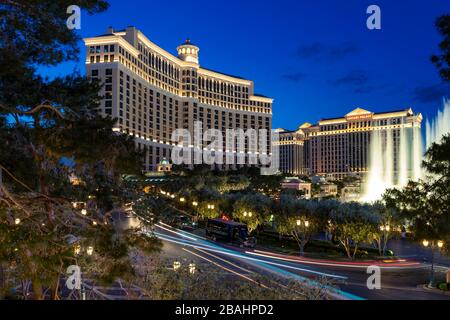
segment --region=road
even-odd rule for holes
[[[429,272],[429,265],[425,263],[407,259],[398,261],[370,262],[365,263],[328,261],[283,255],[264,251],[243,249],[209,241],[202,237],[188,232],[175,229],[163,223],[156,224],[155,234],[164,242],[163,252],[168,258],[179,259],[186,264],[191,262],[212,264],[223,271],[239,278],[243,281],[252,281],[248,274],[255,272],[263,275],[302,280],[313,286],[317,284],[316,280],[324,276],[330,279],[337,285],[338,289],[329,288],[335,298],[350,300],[406,300],[410,299],[419,300],[450,300],[450,296],[427,291],[416,285],[420,283],[427,283]],[[379,265],[381,272],[381,290],[369,290],[366,284],[368,276],[367,267],[375,264]]]

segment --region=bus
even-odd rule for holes
[[[208,219],[206,227],[206,237],[214,241],[220,240],[226,242],[239,245],[241,247],[247,247],[254,248],[256,244],[256,239],[248,235],[248,230],[246,225],[241,223],[236,222],[231,220],[227,220],[222,218],[215,219]]]

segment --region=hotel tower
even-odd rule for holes
[[[177,48],[177,56],[173,55],[154,44],[140,31],[133,27],[129,27],[118,32],[109,27],[107,33],[96,37],[84,39],[86,47],[86,66],[87,76],[104,84],[101,94],[103,98],[99,110],[102,115],[116,118],[115,131],[131,135],[135,138],[137,148],[146,150],[144,171],[153,171],[163,159],[171,159],[171,149],[175,144],[171,139],[172,131],[180,128],[187,129],[194,136],[194,122],[201,121],[204,130],[215,129],[222,131],[224,137],[226,129],[271,129],[273,99],[255,93],[253,81],[201,67],[199,61],[199,47],[187,40]],[[236,157],[236,150],[226,150],[224,138],[222,151]],[[224,165],[223,169],[236,169],[237,165]],[[245,155],[255,152],[246,148]],[[270,135],[267,139],[270,144]],[[267,153],[271,152],[268,146]]]
[[[338,179],[351,175],[363,177],[370,171],[377,174],[388,175],[387,177],[379,177],[396,186],[401,179],[416,178],[420,171],[421,151],[420,129],[422,120],[422,114],[415,114],[411,108],[404,110],[376,113],[358,108],[342,117],[319,120],[318,124],[305,123],[293,132],[283,129],[277,129],[280,136],[280,168],[282,172],[294,175],[320,175]]]

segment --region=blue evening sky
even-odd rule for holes
[[[430,56],[439,52],[438,45],[441,39],[434,26],[435,19],[440,15],[450,12],[450,0],[410,0],[406,1],[380,0],[286,0],[268,1],[260,0],[192,1],[111,0],[109,10],[101,14],[92,16],[82,13],[80,36],[85,37],[103,34],[109,25],[119,30],[132,24],[142,31],[150,40],[171,53],[176,53],[175,48],[188,37],[200,48],[200,64],[205,67],[251,79],[255,82],[255,91],[274,98],[273,126],[294,129],[304,122],[315,122],[320,119],[344,115],[355,108],[360,107],[376,112],[412,108],[426,117],[434,115],[437,109],[441,107],[443,95],[450,96],[449,86],[442,83],[435,68],[430,61]],[[84,75],[84,45],[80,42],[81,53],[79,61],[50,68],[41,68],[39,72],[50,77],[64,75],[78,69]],[[381,7],[382,29],[370,31],[366,27],[366,8],[373,3]]]

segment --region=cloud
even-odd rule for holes
[[[373,92],[378,90],[382,90],[388,88],[388,85],[384,84],[377,84],[370,80],[366,72],[360,70],[356,70],[348,73],[336,79],[328,81],[329,83],[337,87],[346,87],[350,89],[353,93],[358,94],[365,94]]]
[[[357,86],[362,87],[362,86],[367,84],[368,82],[368,78],[365,72],[359,71],[353,71],[337,79],[331,81],[331,83],[337,86],[347,85],[352,86]]]
[[[336,45],[329,45],[317,42],[312,44],[307,45],[303,45],[298,48],[295,54],[297,58],[302,59],[312,59],[322,63],[332,63],[345,57],[351,54],[355,53],[359,51],[359,47],[354,43],[350,42],[346,42]]]
[[[305,73],[299,72],[295,72],[297,73],[293,73],[282,75],[281,77],[286,80],[297,83],[298,82],[302,81],[307,75]]]
[[[415,100],[422,103],[433,103],[441,100],[445,96],[450,96],[450,85],[443,83],[436,84],[427,86],[415,87],[414,92]]]

